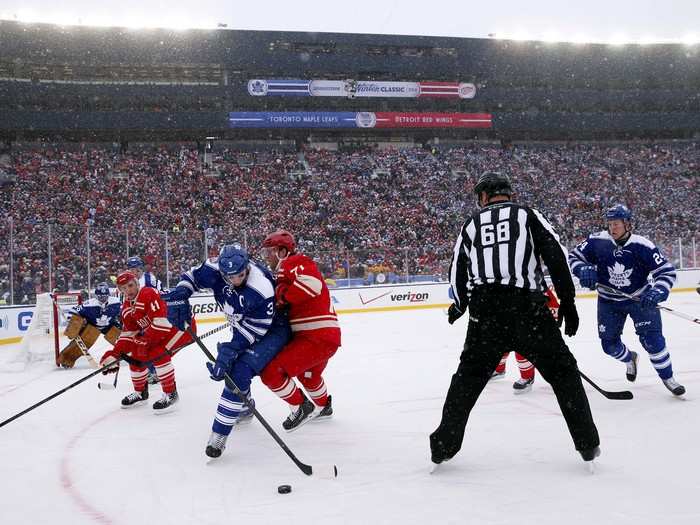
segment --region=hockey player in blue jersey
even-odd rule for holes
[[[626,364],[628,381],[636,380],[638,357],[637,353],[628,349],[620,339],[627,315],[632,318],[636,332],[643,347],[649,354],[650,360],[663,383],[675,396],[683,395],[686,389],[674,379],[671,360],[662,331],[662,324],[658,304],[666,300],[676,279],[675,269],[649,239],[632,233],[632,213],[626,206],[617,204],[606,211],[608,230],[592,234],[569,254],[569,263],[572,271],[579,279],[582,286],[595,290],[599,284],[606,288],[598,288],[598,333],[605,353]],[[615,289],[632,296],[635,300],[616,294]]]
[[[62,367],[69,368],[73,367],[76,360],[83,355],[76,341],[77,336],[83,341],[88,349],[92,346],[101,333],[113,345],[119,336],[121,327],[120,316],[121,303],[116,297],[112,297],[107,283],[99,283],[94,292],[95,298],[90,299],[85,302],[74,307],[69,312],[70,318],[64,334],[72,341],[59,353],[59,363]]]
[[[223,246],[217,261],[207,261],[183,274],[179,283],[172,293],[174,298],[188,298],[193,292],[208,289],[213,291],[216,302],[221,306],[232,330],[231,342],[218,343],[216,363],[207,363],[211,378],[216,381],[221,381],[227,373],[252,404],[250,389],[251,381],[284,346],[290,338],[291,333],[285,316],[274,310],[274,280],[269,272],[250,260],[247,252],[237,244]],[[250,420],[253,414],[230,388],[224,387],[213,423],[211,435],[205,451],[206,455],[213,458],[219,457],[223,451],[228,437],[234,426]]]
[[[141,288],[146,287],[150,287],[154,288],[159,292],[163,291],[162,283],[153,273],[146,271],[144,262],[139,256],[134,256],[127,259],[127,269],[136,275],[138,281]],[[148,259],[148,256],[144,258]]]

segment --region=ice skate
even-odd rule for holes
[[[235,422],[236,427],[237,426],[250,424],[254,418],[254,414],[252,409],[246,406],[243,411],[241,411]],[[255,408],[255,401],[251,397],[248,401],[251,407]]]
[[[683,396],[686,392],[685,387],[677,382],[672,376],[670,378],[662,380],[663,383],[666,387],[673,395],[678,396]]]
[[[156,414],[161,414],[173,410],[174,405],[178,402],[179,398],[177,391],[175,391],[169,394],[164,393],[162,397],[157,401],[153,405],[153,409]]]
[[[513,385],[513,392],[515,395],[519,395],[530,392],[532,390],[532,386],[534,382],[534,377],[529,379],[524,379],[522,378],[517,380]]]
[[[633,382],[636,380],[637,374],[637,365],[639,357],[636,352],[630,351],[631,357],[630,361],[626,363],[626,377],[628,381]]]
[[[579,451],[588,471],[592,474],[595,472],[595,459],[600,456],[601,452],[600,447],[596,445],[596,447]]]
[[[226,443],[228,436],[214,432],[213,431],[206,446],[205,453],[207,457],[213,458],[217,458],[221,456],[226,447]]]
[[[304,399],[301,405],[291,412],[290,416],[282,423],[283,428],[288,432],[296,430],[304,424],[313,419],[316,408],[315,404],[308,399]]]
[[[327,402],[325,406],[321,407],[318,407],[320,410],[317,415],[312,419],[315,421],[319,421],[328,419],[332,418],[333,414],[332,403],[332,399],[330,395],[327,398]]]
[[[142,392],[133,392],[124,397],[121,402],[121,408],[125,409],[140,405],[147,401],[149,396],[147,384]]]

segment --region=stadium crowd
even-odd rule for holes
[[[181,271],[216,253],[219,244],[239,240],[255,254],[265,233],[284,227],[297,235],[301,249],[319,258],[327,277],[339,279],[350,275],[371,283],[380,271],[393,280],[405,275],[446,275],[458,226],[476,206],[471,192],[476,176],[487,170],[502,170],[512,177],[518,200],[536,206],[551,220],[568,248],[603,226],[603,211],[613,202],[624,202],[634,211],[636,231],[653,239],[669,257],[677,259],[679,237],[687,248],[697,233],[700,214],[700,144],[688,143],[629,144],[531,145],[506,148],[487,143],[432,149],[359,149],[353,152],[307,149],[301,153],[268,151],[246,152],[218,148],[211,169],[205,167],[196,149],[185,145],[135,146],[126,151],[86,144],[79,147],[16,145],[3,169],[13,177],[0,191],[3,220],[0,226],[0,242],[8,247],[11,234],[15,243],[0,254],[0,292],[7,300],[11,259],[13,263],[15,302],[32,301],[34,293],[48,290],[50,232],[52,286],[64,290],[87,287],[88,235],[91,284],[108,279],[122,269],[128,255],[142,255],[164,282],[166,263],[173,283]],[[686,265],[693,260],[686,251]]]

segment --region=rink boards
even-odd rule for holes
[[[363,313],[410,310],[433,308],[447,308],[452,301],[448,282],[426,283],[383,285],[332,289],[331,294],[334,307],[338,314]],[[34,310],[34,305],[0,307],[0,345],[19,342],[29,326]],[[224,317],[220,309],[210,294],[196,294],[190,300],[196,320],[200,323],[224,322]],[[700,269],[678,271],[678,280],[672,292],[695,291],[700,279]],[[597,293],[579,289],[578,297],[595,297]]]

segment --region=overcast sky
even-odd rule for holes
[[[323,0],[272,0],[252,1],[230,0],[63,0],[0,0],[0,18],[50,22],[110,25],[182,27],[215,27],[217,23],[226,23],[230,29],[289,30],[484,37],[491,33],[502,36],[548,37],[553,40],[583,39],[596,41],[694,38],[700,41],[700,0],[588,0],[573,2],[562,0],[525,0],[472,2],[465,0]]]

